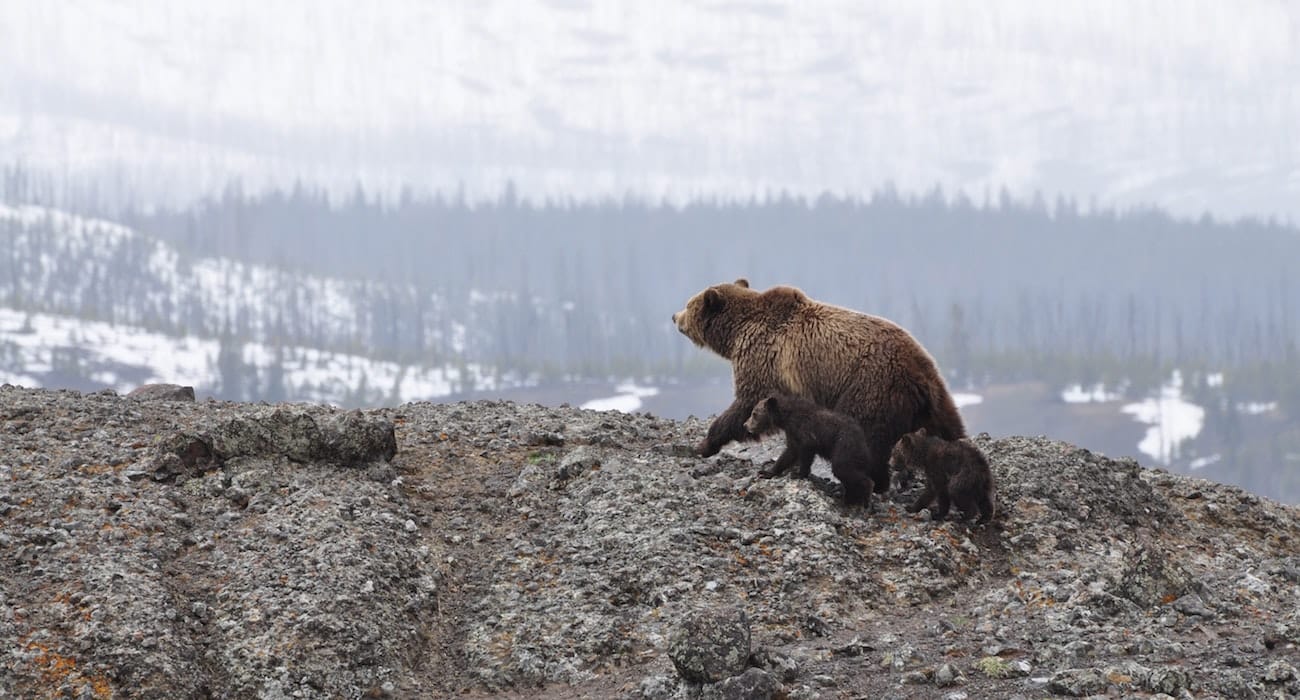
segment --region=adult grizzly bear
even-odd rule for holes
[[[868,443],[859,423],[848,416],[820,407],[810,399],[787,395],[768,397],[758,402],[744,426],[752,435],[761,436],[778,431],[784,431],[787,447],[770,471],[761,472],[761,477],[768,478],[779,475],[797,463],[800,477],[808,477],[815,458],[819,454],[830,462],[833,474],[843,484],[845,505],[868,505],[873,482],[868,473],[870,463]]]
[[[987,523],[995,514],[995,490],[993,478],[987,459],[979,449],[968,440],[947,440],[927,434],[924,429],[902,436],[892,449],[891,460],[896,466],[923,470],[926,476],[927,487],[907,511],[915,513],[937,502],[936,508],[931,511],[933,520],[944,520],[953,504],[967,517],[978,514],[978,523]]]
[[[966,436],[963,422],[933,359],[907,331],[886,319],[815,301],[795,287],[778,286],[762,292],[750,289],[745,279],[709,287],[690,298],[684,309],[671,316],[678,329],[698,346],[708,348],[732,363],[735,400],[711,425],[697,452],[704,457],[714,455],[729,441],[754,439],[743,426],[758,401],[774,393],[807,397],[822,406],[857,419],[868,439],[871,462],[869,473],[878,494],[889,490],[889,456],[894,444],[901,435],[925,427],[931,434],[955,440]]]

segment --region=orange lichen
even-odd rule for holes
[[[26,649],[35,653],[33,660],[40,675],[40,683],[52,690],[67,685],[79,689],[89,687],[93,698],[113,698],[112,687],[108,679],[102,674],[92,674],[88,676],[78,670],[76,660],[52,650],[46,645],[39,642],[27,642]]]

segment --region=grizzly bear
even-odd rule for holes
[[[886,492],[890,482],[888,458],[895,441],[904,434],[925,427],[933,434],[949,439],[965,438],[965,428],[950,393],[931,356],[906,330],[885,319],[813,300],[796,287],[778,286],[759,293],[744,278],[733,283],[714,285],[689,298],[684,309],[671,316],[676,328],[698,346],[709,349],[732,363],[734,400],[714,421],[697,449],[699,456],[712,456],[732,440],[755,439],[743,426],[758,401],[771,394],[790,394],[808,398],[822,406],[857,420],[868,440],[870,465],[868,471],[877,493]]]
[[[951,505],[955,505],[967,519],[978,512],[980,523],[988,522],[995,514],[995,489],[991,470],[986,458],[978,448],[968,440],[948,440],[927,434],[924,429],[902,436],[892,450],[891,460],[896,467],[923,470],[926,476],[927,485],[920,496],[907,510],[913,514],[937,502],[936,508],[931,511],[933,520],[943,520],[947,515]]]
[[[781,430],[785,433],[786,447],[771,470],[759,473],[765,478],[777,476],[798,462],[800,477],[808,477],[815,458],[818,454],[830,462],[833,475],[843,484],[845,505],[867,505],[872,491],[872,480],[868,473],[870,463],[867,439],[859,424],[851,418],[820,407],[811,400],[795,396],[769,396],[757,403],[744,426],[752,435],[761,436]]]

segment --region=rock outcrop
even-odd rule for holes
[[[915,490],[888,494],[864,514],[841,506],[832,480],[759,479],[757,469],[779,451],[779,442],[733,447],[706,461],[688,455],[707,427],[703,422],[491,402],[439,405],[425,402],[360,413],[319,406],[141,400],[4,386],[0,399],[0,697],[437,697],[469,691],[536,697],[1026,697],[1088,695],[1259,698],[1300,695],[1300,512],[1237,489],[1153,470],[1044,438],[976,438],[998,481],[1000,514],[989,526],[935,522],[903,512]]]

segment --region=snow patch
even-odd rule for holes
[[[960,408],[967,406],[976,405],[983,403],[983,396],[971,393],[953,393],[952,397],[957,407]]]
[[[629,413],[636,411],[642,407],[642,398],[657,395],[660,390],[656,387],[643,387],[631,382],[616,385],[615,390],[618,394],[612,397],[597,399],[586,402],[581,405],[582,409],[601,411],[607,411],[611,410]]]
[[[1204,409],[1182,399],[1182,372],[1174,370],[1168,383],[1161,387],[1159,396],[1123,406],[1121,411],[1132,415],[1136,421],[1150,425],[1144,437],[1138,444],[1138,449],[1163,465],[1169,465],[1175,454],[1179,444],[1198,435],[1204,424]]]
[[[1122,399],[1122,394],[1115,392],[1107,392],[1104,384],[1098,383],[1086,389],[1080,384],[1074,384],[1061,392],[1061,399],[1067,403],[1098,403],[1116,401]]]

